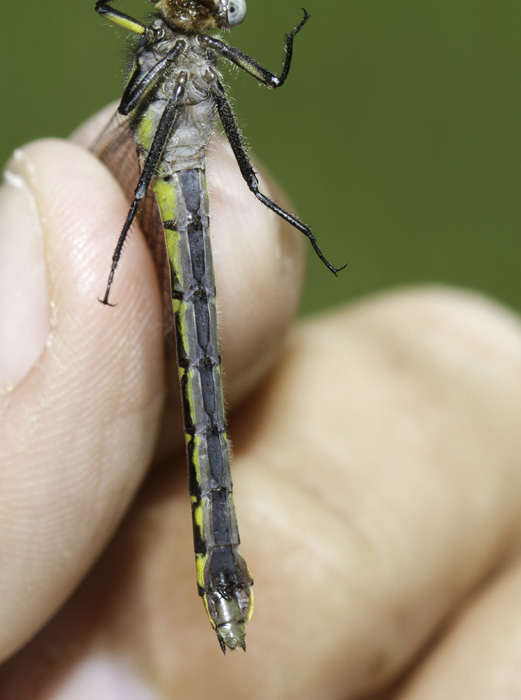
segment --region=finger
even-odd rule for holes
[[[461,700],[509,700],[518,695],[518,690],[521,686],[521,673],[519,662],[521,651],[521,613],[519,603],[521,592],[521,566],[519,562],[477,594],[463,612],[452,623],[446,633],[403,691],[398,694],[399,700],[434,700],[445,697],[457,697]]]
[[[301,448],[288,469],[281,459],[276,468],[283,484],[285,474],[299,490],[297,503],[272,531],[291,532],[291,538],[281,544],[286,552],[301,548],[299,561],[307,561],[299,607],[305,614],[292,621],[292,639],[305,639],[294,659],[312,672],[320,666],[325,672],[320,680],[332,688],[331,697],[356,697],[374,692],[400,676],[461,601],[480,582],[488,577],[519,545],[520,476],[518,465],[521,443],[517,424],[521,409],[521,334],[518,319],[476,296],[446,292],[414,290],[373,300],[354,308],[349,315],[320,323],[300,336],[301,359],[297,365],[290,355],[293,401],[266,407],[267,429],[258,435],[260,446],[286,414],[292,423],[270,448],[281,450],[289,440]],[[294,567],[288,567],[285,590],[290,589]],[[297,390],[298,378],[310,378]],[[302,532],[309,538],[303,547]],[[278,615],[285,613],[279,602]]]
[[[519,545],[520,484],[517,463],[521,448],[517,419],[520,409],[521,334],[516,320],[486,302],[456,293],[419,291],[382,297],[305,325],[289,342],[279,367],[265,387],[230,422],[235,451],[234,476],[244,553],[255,576],[256,609],[248,630],[248,653],[223,658],[194,591],[190,532],[184,481],[160,473],[144,494],[103,560],[65,610],[4,672],[5,687],[33,700],[56,683],[57,672],[66,690],[87,682],[130,684],[164,696],[203,697],[240,697],[247,686],[248,697],[313,698],[359,697],[396,680],[462,599]],[[39,667],[47,649],[70,649],[76,651],[53,669],[26,680],[22,669]]]
[[[37,315],[38,335],[24,324],[15,329],[4,325],[5,339],[1,350],[7,358],[23,356],[23,362],[7,360],[4,365],[4,390],[0,407],[0,491],[2,498],[0,521],[2,599],[0,629],[0,654],[5,657],[34,633],[71,592],[112,533],[144,473],[151,456],[163,399],[159,297],[153,269],[143,242],[138,237],[129,244],[118,282],[126,288],[125,303],[111,310],[96,301],[103,294],[113,243],[127,204],[97,161],[76,146],[56,141],[35,143],[17,154],[9,165],[1,200],[8,217],[2,230],[5,237],[29,237],[39,251],[38,285],[25,287],[23,272],[5,304],[14,306],[28,322]],[[24,271],[25,259],[4,259],[2,264]],[[23,354],[30,333],[31,354]]]

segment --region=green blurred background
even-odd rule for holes
[[[292,74],[283,89],[274,92],[262,89],[243,73],[231,75],[235,107],[251,148],[288,191],[300,215],[311,224],[329,258],[337,264],[350,263],[337,280],[310,254],[304,310],[310,311],[389,286],[428,281],[465,285],[485,292],[520,309],[519,276],[521,209],[521,2],[511,0],[305,0],[312,19],[297,40]],[[3,123],[0,139],[0,155],[4,162],[15,147],[33,138],[66,135],[90,114],[121,94],[124,39],[118,31],[94,13],[94,0],[14,0],[2,6],[3,31],[1,44]],[[226,38],[273,70],[280,69],[283,34],[300,21],[302,0],[249,0],[247,21]],[[141,17],[151,6],[137,0],[121,0],[115,7]]]

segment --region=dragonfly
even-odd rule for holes
[[[99,14],[137,37],[132,69],[117,112],[134,140],[139,168],[129,210],[114,251],[103,303],[110,305],[110,293],[126,239],[134,221],[153,200],[147,227],[162,226],[168,266],[162,268],[166,290],[166,311],[174,320],[177,361],[182,399],[198,590],[222,650],[245,649],[246,624],[253,614],[253,577],[239,550],[240,541],[234,502],[224,404],[216,307],[216,292],[209,233],[210,221],[204,159],[217,114],[244,179],[255,198],[307,237],[319,258],[334,275],[340,271],[327,260],[308,226],[263,194],[225,91],[217,60],[225,59],[270,88],[283,86],[290,70],[294,39],[310,18],[305,9],[301,21],[285,38],[285,55],[281,75],[272,73],[257,62],[209,31],[230,29],[242,23],[246,13],[246,0],[149,0],[156,8],[148,23],[143,23],[111,7],[113,0],[98,0],[95,7]],[[102,160],[110,162],[119,131],[115,129],[109,140],[93,149]],[[120,180],[124,163],[111,161],[112,170]],[[160,221],[153,220],[157,211]]]

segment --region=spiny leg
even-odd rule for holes
[[[110,305],[108,300],[116,269],[120,259],[126,238],[137,213],[140,202],[145,196],[160,160],[164,146],[172,129],[179,103],[183,95],[186,76],[182,73],[178,80],[174,96],[167,104],[160,119],[154,138],[135,191],[133,200],[113,254],[112,262],[104,297],[100,300],[103,304]]]
[[[312,232],[308,226],[291,214],[283,209],[259,190],[259,183],[243,142],[235,116],[226,97],[224,89],[219,82],[214,82],[212,93],[223,127],[239,166],[242,176],[249,188],[259,201],[306,236],[309,240],[316,254],[329,270],[336,274],[347,266],[337,268],[324,256]]]
[[[137,78],[142,72],[137,69],[131,77],[128,83],[120,103],[118,110],[122,115],[127,115],[134,110],[140,100],[146,92],[151,90],[160,80],[164,78],[171,64],[175,62],[182,50],[186,44],[184,40],[179,40],[163,59],[158,62],[153,68],[140,79]]]
[[[114,23],[131,32],[137,34],[145,34],[147,27],[133,18],[110,7],[109,3],[115,0],[98,0],[95,7],[96,12],[105,17]]]
[[[254,77],[261,83],[274,88],[282,87],[289,73],[293,52],[293,42],[296,35],[303,27],[308,20],[310,16],[304,9],[304,16],[300,23],[290,34],[285,36],[285,53],[283,67],[280,77],[265,68],[256,61],[246,54],[239,50],[214,37],[206,35],[201,35],[201,40],[224,58],[230,61],[240,68]]]

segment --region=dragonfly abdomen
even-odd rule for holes
[[[189,476],[198,588],[223,649],[244,647],[245,624],[252,615],[253,600],[250,588],[253,583],[249,570],[238,550],[239,536],[233,501],[229,449],[226,430],[218,335],[214,277],[209,234],[208,203],[204,169],[199,168],[171,172],[168,179],[158,178],[154,186],[163,222],[171,271],[172,303],[175,318],[179,375],[182,395],[189,468]]]

